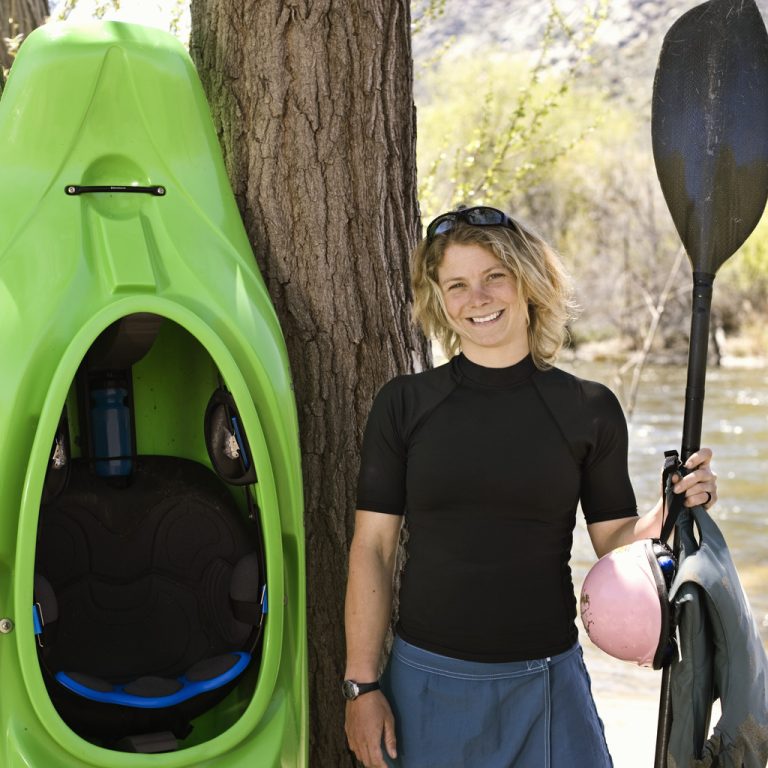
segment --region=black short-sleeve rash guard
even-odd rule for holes
[[[613,393],[601,384],[583,380],[557,369],[539,372],[529,356],[514,366],[498,369],[481,367],[460,354],[447,364],[423,373],[395,378],[382,388],[374,403],[365,432],[357,501],[357,509],[406,516],[409,534],[406,563],[401,586],[398,632],[405,640],[420,647],[457,658],[494,662],[540,658],[565,651],[576,641],[576,603],[569,564],[576,510],[579,500],[588,524],[637,515],[636,502],[627,471],[627,428],[621,408]]]

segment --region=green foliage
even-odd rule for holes
[[[419,34],[431,22],[445,14],[446,0],[412,0],[411,5],[411,30],[413,35]]]
[[[713,300],[718,322],[727,333],[736,330],[743,324],[755,322],[757,315],[765,312],[765,308],[768,304],[768,218],[764,215],[752,234],[741,248],[723,266],[718,274]]]
[[[457,62],[458,56],[441,55],[419,83],[419,169],[421,210],[429,215],[460,202],[479,204],[491,200],[507,200],[523,187],[532,184],[550,172],[560,159],[577,146],[599,121],[599,113],[582,113],[576,121],[565,121],[562,114],[568,106],[574,112],[574,87],[591,67],[591,50],[595,33],[607,12],[607,2],[585,4],[582,24],[576,28],[568,24],[553,0],[542,36],[541,47],[532,60],[499,49],[485,51],[483,56]],[[558,49],[558,64],[552,65],[551,61],[555,45]]]
[[[585,25],[578,30],[568,27],[553,4],[540,49],[531,59],[495,48],[460,64],[446,56],[419,84],[418,147],[421,210],[425,221],[459,203],[495,205],[511,211],[537,228],[561,253],[576,282],[584,316],[574,331],[575,338],[631,334],[639,344],[648,307],[654,305],[670,269],[652,257],[668,252],[670,265],[679,244],[662,203],[643,129],[631,107],[609,96],[590,52],[597,27],[604,17],[605,6],[587,6]],[[546,65],[557,39],[559,65]]]
[[[120,0],[94,0],[92,14],[95,19],[102,19],[110,9],[119,10],[120,6]],[[66,21],[77,5],[79,0],[64,0],[57,15],[57,20],[62,21]]]
[[[764,306],[768,297],[768,220],[764,215],[752,235],[732,260],[732,276],[737,285],[745,291],[755,306]]]
[[[188,33],[183,28],[183,18],[187,10],[189,4],[189,0],[175,0],[175,5],[171,8],[169,22],[169,31],[180,39]],[[188,43],[184,41],[187,48],[188,48]]]
[[[123,2],[123,0],[60,0],[60,4],[54,8],[56,21],[73,21],[73,15],[79,19],[88,18],[100,20],[121,20],[164,28],[176,36],[188,48],[190,0],[157,0],[150,4],[143,4],[135,0],[131,2]]]
[[[498,48],[483,50],[483,56],[467,55],[461,39],[433,54],[417,74],[419,193],[424,222],[460,203],[497,205],[530,222],[560,251],[575,280],[582,316],[572,331],[576,340],[622,336],[637,350],[645,344],[648,327],[657,327],[652,348],[667,355],[685,355],[690,317],[691,276],[687,260],[678,258],[680,243],[659,188],[650,147],[649,115],[638,107],[633,86],[615,88],[621,71],[593,59],[595,35],[608,10],[606,3],[585,2],[583,20],[577,27],[569,25],[553,1],[538,51],[528,57]],[[762,222],[741,250],[721,269],[715,294],[715,323],[730,334],[755,318],[768,302],[768,222]],[[423,0],[421,7],[443,5]]]

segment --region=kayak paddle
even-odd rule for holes
[[[655,165],[664,197],[693,268],[693,299],[681,458],[684,463],[700,447],[713,281],[719,268],[744,242],[760,220],[768,197],[768,36],[755,0],[709,0],[686,13],[671,27],[664,38],[654,83],[652,106],[652,141]],[[669,697],[669,665],[663,675],[656,749],[656,768],[665,768],[672,716]]]

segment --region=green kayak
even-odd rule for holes
[[[306,766],[308,731],[303,505],[297,416],[284,340],[234,201],[203,91],[188,53],[171,35],[129,24],[104,23],[86,27],[47,25],[28,36],[11,71],[0,105],[0,764],[5,768],[180,766],[242,767]]]

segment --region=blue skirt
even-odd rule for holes
[[[460,660],[435,654],[411,645],[397,637],[381,684],[395,715],[398,760],[385,759],[392,768],[612,768],[612,763],[591,692],[590,681],[579,644],[562,654],[538,660],[507,663],[485,663]]]

